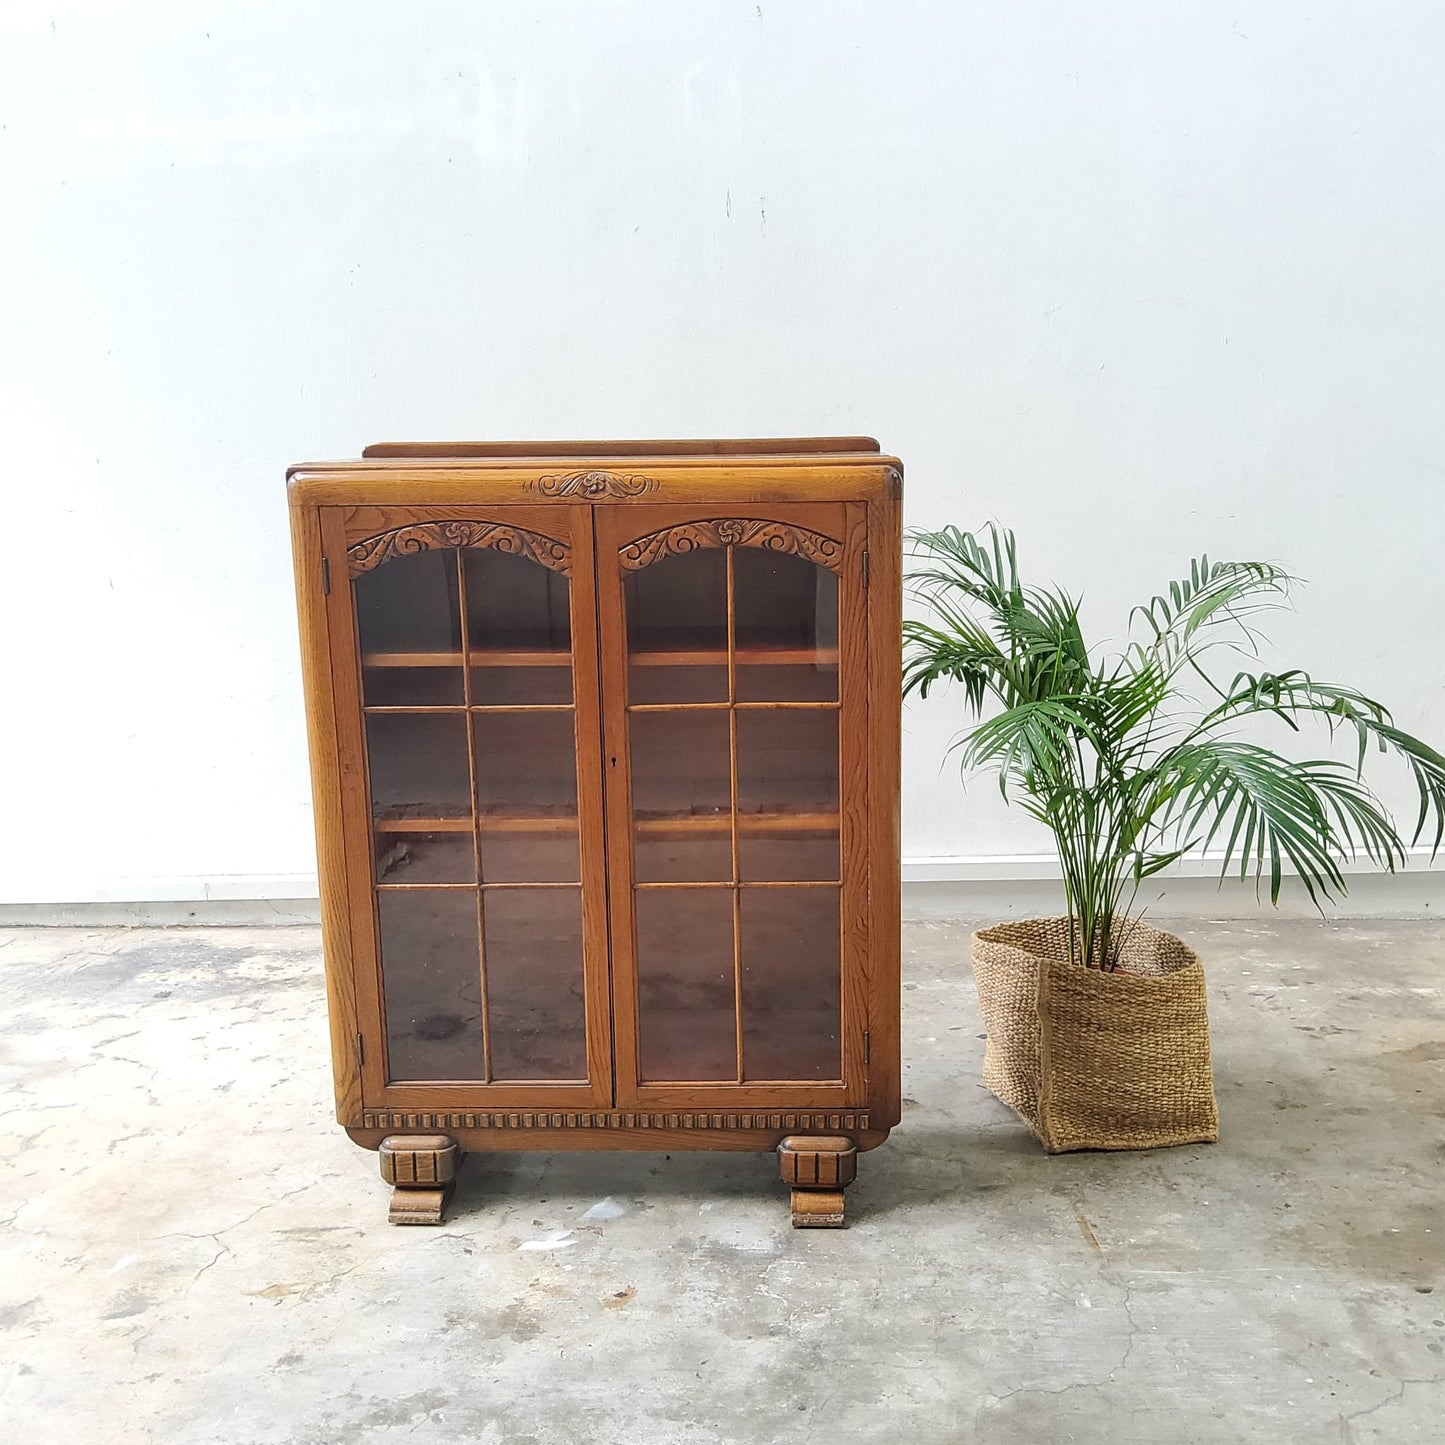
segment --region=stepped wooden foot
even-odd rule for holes
[[[789,1136],[781,1141],[777,1150],[781,1177],[792,1189],[792,1223],[794,1228],[840,1228],[845,1226],[844,1191],[856,1178],[857,1150],[851,1138],[830,1136]]]
[[[391,1224],[439,1225],[443,1222],[445,1210],[453,1194],[461,1153],[456,1143],[445,1135],[402,1135],[383,1138],[379,1148],[380,1171],[384,1180],[394,1186],[388,1217]]]

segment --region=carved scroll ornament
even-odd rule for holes
[[[667,556],[683,554],[702,548],[730,545],[754,547],[801,556],[834,572],[841,572],[843,546],[836,540],[799,527],[775,521],[732,517],[685,523],[649,534],[627,545],[620,553],[623,570],[638,570]]]
[[[602,498],[625,498],[637,496],[661,486],[657,479],[643,474],[620,474],[602,470],[592,470],[542,476],[527,484],[530,488],[547,497],[580,498],[590,500]]]
[[[482,547],[526,557],[563,574],[570,572],[570,547],[561,541],[511,525],[473,521],[441,521],[408,525],[366,539],[348,548],[349,575],[355,577],[399,556],[409,555],[436,548]]]

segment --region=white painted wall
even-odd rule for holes
[[[389,437],[875,433],[908,463],[910,523],[1012,523],[1034,575],[1080,588],[1105,634],[1195,551],[1285,559],[1314,583],[1278,628],[1282,656],[1377,692],[1410,729],[1445,737],[1440,414],[1445,380],[1445,90],[1439,82],[1445,15],[1434,3],[865,3],[297,3],[137,2],[10,5],[0,11],[0,395],[6,404],[4,810],[0,887],[10,901],[291,896],[311,888],[313,864],[282,477],[284,465]],[[909,714],[906,851],[916,877],[1034,875],[1047,840],[981,782],[962,797],[938,758],[957,718],[947,702]]]

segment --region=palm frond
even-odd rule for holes
[[[968,710],[980,720],[953,743],[963,767],[996,772],[1002,793],[1051,830],[1059,853],[1078,962],[1114,968],[1129,925],[1123,916],[1142,883],[1196,848],[1223,839],[1223,874],[1269,876],[1270,900],[1277,902],[1286,869],[1296,872],[1316,906],[1345,892],[1344,862],[1360,853],[1391,871],[1404,861],[1405,849],[1392,818],[1362,778],[1366,751],[1372,746],[1401,758],[1411,770],[1419,797],[1416,842],[1433,827],[1434,855],[1445,841],[1445,756],[1397,727],[1385,706],[1353,689],[1315,681],[1302,671],[1239,672],[1225,688],[1205,668],[1211,646],[1252,647],[1259,641],[1250,619],[1284,603],[1295,579],[1273,563],[1193,561],[1188,576],[1130,614],[1148,633],[1109,662],[1091,657],[1079,620],[1079,603],[1063,590],[1027,586],[1020,579],[1014,534],[991,525],[976,536],[955,527],[909,534],[919,569],[909,574],[910,594],[928,615],[905,623],[905,692],[925,695],[944,679],[962,683]],[[1352,728],[1358,744],[1355,767],[1332,761],[1291,762],[1270,749],[1231,737],[1231,725],[1251,716],[1273,716],[1297,731],[1305,717],[1318,717],[1330,731]],[[1189,668],[1217,699],[1201,712],[1180,677]],[[984,717],[990,698],[1002,711]]]
[[[1445,756],[1419,739],[1395,726],[1391,712],[1380,702],[1355,689],[1338,684],[1316,681],[1300,669],[1279,673],[1237,674],[1220,702],[1202,717],[1196,731],[1201,734],[1251,714],[1273,714],[1297,731],[1300,718],[1311,716],[1324,720],[1332,735],[1339,727],[1353,728],[1357,744],[1356,777],[1361,776],[1368,747],[1373,744],[1382,752],[1393,752],[1408,765],[1417,791],[1418,811],[1412,842],[1418,842],[1433,818],[1432,858],[1437,855],[1445,835]]]
[[[1294,869],[1316,906],[1346,892],[1340,861],[1360,845],[1375,858],[1396,856],[1384,846],[1391,831],[1388,820],[1349,769],[1333,761],[1292,762],[1267,748],[1239,740],[1210,738],[1178,746],[1161,760],[1159,772],[1173,784],[1166,817],[1191,833],[1212,818],[1202,844],[1206,850],[1228,825],[1220,876],[1227,876],[1237,861],[1241,879],[1253,869],[1257,883],[1268,864],[1271,903],[1278,902],[1285,863]]]
[[[1195,639],[1207,628],[1226,624],[1253,647],[1260,640],[1245,620],[1252,615],[1283,606],[1296,578],[1273,564],[1260,562],[1210,561],[1206,554],[1191,562],[1190,576],[1170,583],[1168,595],[1157,595],[1147,604],[1135,607],[1130,614],[1131,626],[1136,618],[1142,620],[1151,632],[1151,647],[1175,665],[1192,658],[1201,650]]]

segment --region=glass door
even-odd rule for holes
[[[590,524],[586,509],[558,508],[544,518],[557,537],[511,524],[505,512],[448,523],[415,522],[394,514],[385,532],[350,543],[346,550],[360,686],[361,748],[369,855],[348,865],[367,874],[374,911],[374,1012],[385,1055],[365,1062],[374,1101],[422,1103],[428,1089],[505,1104],[508,1092],[529,1105],[610,1102],[595,655]]]
[[[606,702],[608,808],[619,1104],[662,1108],[809,1102],[842,1104],[862,1100],[862,1018],[844,983],[862,965],[862,829],[843,804],[842,778],[861,796],[866,720],[861,544],[861,508],[775,505],[762,515],[727,516],[651,506],[599,509],[598,542],[605,677],[614,687]]]

